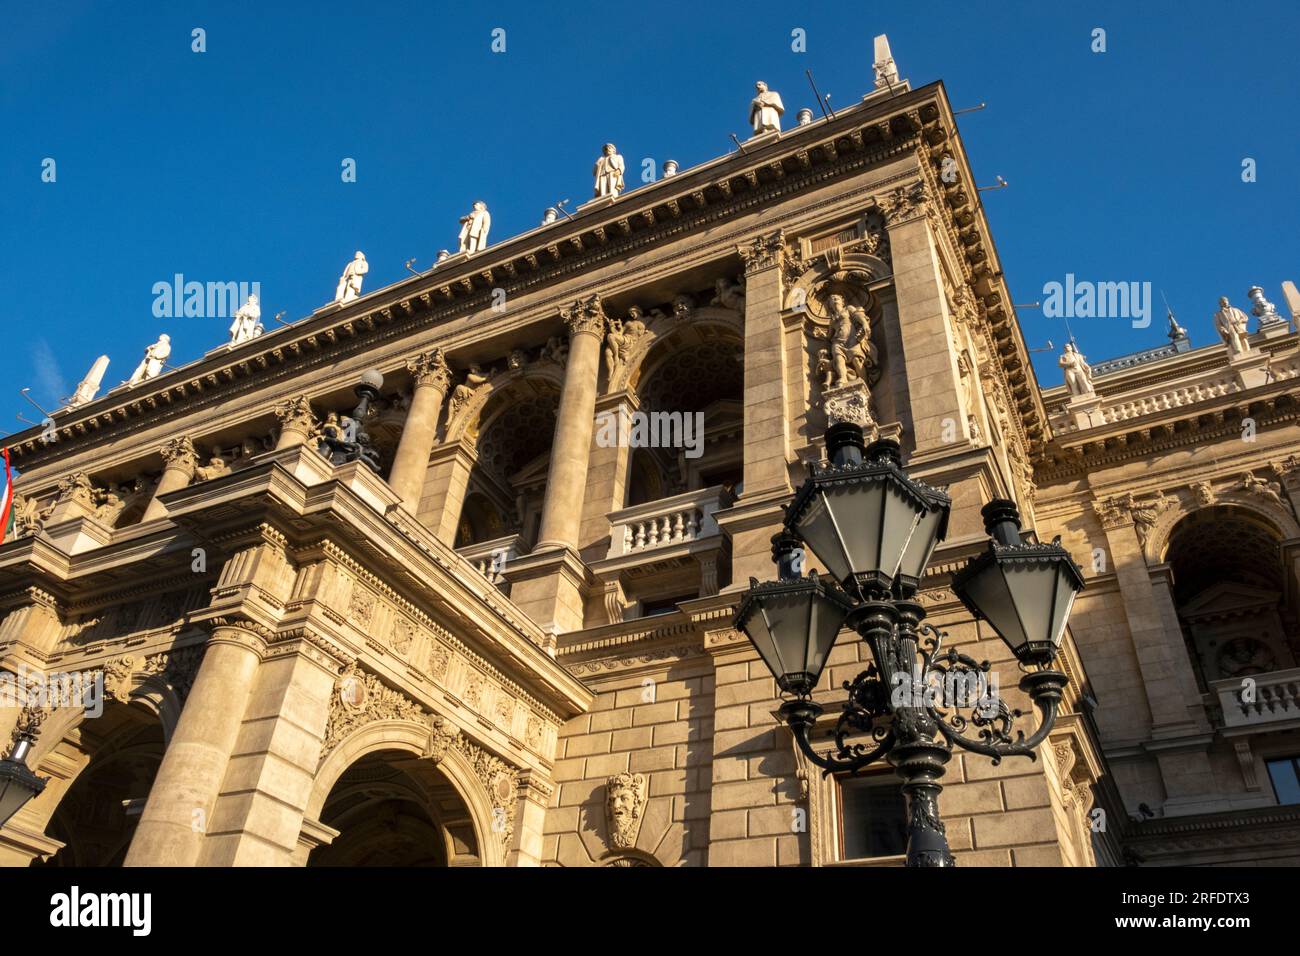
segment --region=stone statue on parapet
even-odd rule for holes
[[[1094,394],[1091,368],[1085,359],[1072,342],[1067,342],[1057,364],[1064,370],[1064,380],[1072,396],[1090,396]]]
[[[759,81],[755,84],[756,94],[750,105],[749,118],[754,135],[780,130],[780,118],[785,110],[780,96],[777,92],[769,90],[765,82]]]
[[[152,378],[156,377],[162,373],[166,359],[170,356],[171,348],[169,335],[165,333],[160,335],[158,341],[146,348],[144,357],[128,381],[128,385],[135,385]]]
[[[1227,346],[1231,355],[1241,355],[1251,350],[1248,338],[1248,319],[1244,312],[1230,305],[1229,300],[1222,296],[1219,301],[1220,308],[1214,317],[1216,330]]]
[[[484,202],[480,200],[474,203],[472,212],[460,218],[461,228],[459,235],[459,252],[473,253],[481,251],[487,247],[488,238],[491,222],[491,217]]]
[[[357,251],[352,261],[348,263],[339,281],[334,302],[345,303],[360,296],[364,277],[368,272],[369,267],[365,257],[361,251]]]
[[[602,154],[597,160],[593,169],[595,180],[594,197],[618,197],[625,188],[624,181],[625,162],[623,157],[617,153],[615,145],[607,142],[603,147]]]
[[[257,295],[250,295],[245,303],[236,312],[229,330],[231,337],[230,344],[235,345],[248,341],[261,335],[264,330],[260,320],[260,308]]]

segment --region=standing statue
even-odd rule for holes
[[[785,111],[780,95],[774,91],[769,91],[766,82],[758,81],[755,85],[757,94],[751,103],[749,119],[755,135],[780,130],[780,117]]]
[[[1060,356],[1058,364],[1064,371],[1064,380],[1072,396],[1091,396],[1095,394],[1092,379],[1092,371],[1085,358],[1076,348],[1072,342],[1066,342],[1064,349],[1064,353]]]
[[[474,201],[472,212],[460,218],[462,226],[459,235],[459,252],[474,253],[486,249],[491,222],[491,218],[484,201]]]
[[[135,385],[161,374],[165,361],[170,355],[171,349],[169,335],[165,333],[160,335],[158,341],[147,348],[144,357],[129,380],[127,385]]]
[[[236,312],[229,330],[232,339],[229,344],[234,345],[248,341],[261,335],[264,330],[260,320],[260,308],[257,295],[250,295],[245,303]]]
[[[608,197],[617,197],[624,189],[624,177],[625,163],[623,157],[617,153],[615,145],[611,143],[605,143],[602,154],[596,162],[592,172],[595,177],[594,197]]]
[[[1227,345],[1231,355],[1239,355],[1249,351],[1250,347],[1247,337],[1248,333],[1248,320],[1244,312],[1230,305],[1227,297],[1221,297],[1219,301],[1220,310],[1214,316],[1216,330]]]
[[[622,321],[616,318],[610,318],[604,351],[604,356],[608,379],[612,382],[616,374],[625,362],[628,355],[628,342],[624,329]]]
[[[345,303],[360,296],[363,279],[369,268],[365,256],[361,251],[357,251],[352,261],[348,263],[339,281],[334,302]]]
[[[870,327],[869,320],[864,310],[857,306],[847,306],[842,295],[835,293],[828,298],[828,317],[830,322],[831,366],[834,387],[846,384],[854,377],[866,381],[866,367],[871,364]]]

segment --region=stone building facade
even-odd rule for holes
[[[772,578],[769,540],[830,419],[855,419],[901,439],[911,474],[952,495],[952,525],[922,585],[929,620],[966,654],[993,662],[1007,703],[1029,711],[1010,652],[953,597],[950,575],[985,544],[979,509],[992,496],[1012,497],[1042,540],[1059,535],[1088,574],[1060,660],[1070,679],[1063,715],[1037,761],[953,755],[940,804],[960,865],[1118,865],[1124,862],[1300,861],[1300,818],[1269,786],[1269,761],[1298,754],[1295,652],[1300,431],[1293,396],[1300,350],[1286,322],[1254,334],[1247,360],[1216,346],[1136,356],[1096,375],[1092,399],[1038,388],[943,85],[912,88],[894,77],[829,118],[752,138],[742,149],[475,252],[447,257],[428,273],[322,308],[299,321],[55,415],[56,434],[20,433],[8,446],[20,475],[19,535],[0,546],[0,665],[14,688],[78,676],[104,681],[102,715],[56,700],[0,708],[0,731],[35,730],[31,765],[50,782],[0,833],[0,860],[9,865],[897,865],[898,791],[889,774],[837,780],[807,765],[776,717],[777,687],[731,619],[750,577]],[[362,423],[380,463],[333,463],[319,451],[323,424],[354,407],[354,386],[372,369],[384,380]],[[844,637],[816,696],[831,707],[865,664],[860,642]]]

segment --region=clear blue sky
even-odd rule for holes
[[[1258,282],[1281,309],[1280,282],[1300,278],[1297,212],[1300,190],[1299,15],[1295,3],[956,4],[774,3],[605,2],[601,3],[373,3],[8,3],[0,46],[0,204],[4,270],[1,433],[22,428],[14,412],[39,417],[17,394],[25,384],[47,409],[72,390],[101,351],[113,359],[105,383],[122,381],[160,331],[171,333],[177,366],[226,340],[228,319],[156,319],[152,286],[182,272],[189,280],[261,282],[264,322],[281,309],[297,319],[330,300],[341,269],[357,248],[372,262],[367,291],[402,278],[408,257],[427,268],[439,247],[454,247],[458,219],[481,196],[492,210],[494,242],[533,227],[547,204],[589,196],[591,166],[603,142],[615,141],[634,173],[645,156],[691,166],[731,150],[729,133],[743,134],[753,81],[763,79],[784,96],[789,123],[798,107],[813,105],[804,72],[809,67],[833,104],[854,104],[871,85],[872,35],[888,32],[900,70],[916,86],[942,77],[956,108],[989,103],[959,122],[979,182],[1003,175],[1012,186],[983,196],[1016,302],[1040,300],[1044,283],[1073,274],[1098,281],[1147,281],[1165,293],[1196,345],[1212,340],[1211,316],[1220,293],[1248,309],[1245,291]],[[1162,311],[1148,329],[1135,331],[1126,320],[1076,320],[1073,330],[1091,361],[1163,342]],[[1020,311],[1030,346],[1065,338],[1060,321]],[[1059,383],[1054,353],[1034,356],[1042,384]],[[1093,28],[1107,30],[1107,53],[1090,52]],[[491,53],[491,30],[506,29],[506,53]],[[206,29],[207,53],[190,51],[194,27]],[[357,183],[339,178],[345,156],[357,161]],[[1257,160],[1257,183],[1240,179],[1245,156]],[[807,53],[791,52],[793,29],[806,30]],[[40,181],[45,157],[57,162],[57,182]]]

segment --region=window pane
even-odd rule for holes
[[[900,855],[906,853],[906,823],[905,802],[899,782],[893,775],[875,778],[846,778],[841,781],[841,826],[843,837],[843,858],[847,860],[883,856]]]
[[[1267,761],[1267,767],[1279,804],[1300,804],[1300,778],[1298,778],[1297,767],[1300,758],[1286,758]]]

